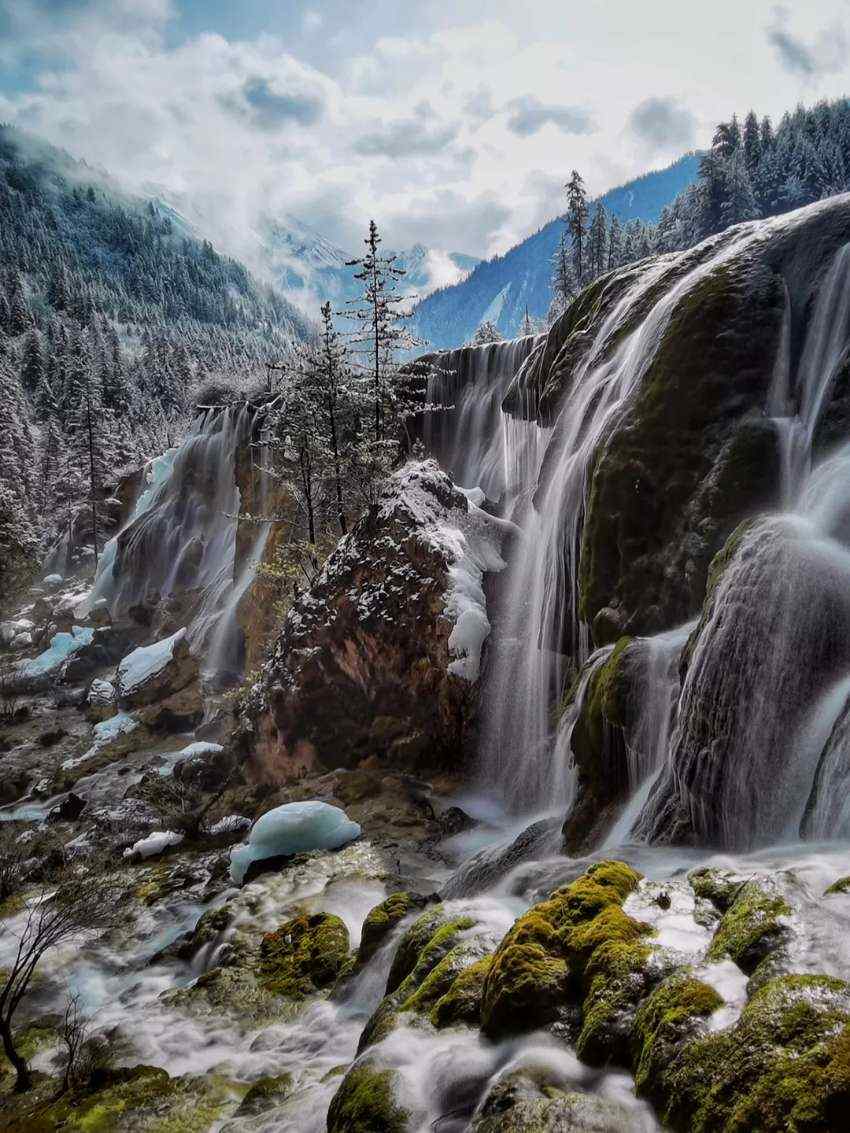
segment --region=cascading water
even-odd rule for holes
[[[240,498],[235,469],[237,449],[250,441],[254,412],[246,405],[205,412],[197,418],[183,444],[152,463],[153,478],[137,503],[129,523],[104,549],[99,561],[95,583],[87,605],[105,598],[116,621],[148,608],[173,608],[176,617],[187,625],[190,644],[210,680],[240,671],[237,617],[238,604],[250,584],[267,538],[268,524],[262,524],[242,570],[236,574],[236,537]]]
[[[688,668],[668,763],[635,827],[637,835],[650,840],[691,838],[710,843],[744,847],[799,835],[800,828],[823,837],[832,832],[820,792],[830,787],[844,747],[836,735],[821,763],[813,793],[809,799],[822,751],[843,704],[850,668],[850,507],[846,485],[850,462],[847,446],[812,471],[813,442],[820,415],[850,338],[850,246],[838,250],[826,273],[809,321],[795,384],[801,412],[787,430],[789,458],[782,464],[788,477],[785,499],[795,500],[794,511],[760,520],[745,532],[714,593]],[[791,389],[785,340],[788,317],[787,304],[777,365],[785,374],[774,382],[769,410],[778,408],[777,388]]]
[[[440,356],[437,366],[428,378],[428,403],[446,408],[424,414],[423,436],[426,446],[459,485],[466,488],[480,487],[491,500],[500,500],[508,487],[516,484],[512,467],[513,455],[508,455],[501,405],[511,381],[543,340],[543,336],[528,336],[515,340],[459,349]]]
[[[672,284],[624,339],[620,331],[652,299],[652,292],[670,271],[671,264],[663,258],[645,269],[604,318],[588,351],[572,376],[569,390],[546,442],[536,478],[537,490],[524,510],[517,508],[513,517],[524,531],[516,557],[510,565],[501,603],[500,627],[483,696],[484,712],[481,752],[481,777],[519,812],[564,807],[572,791],[571,777],[553,756],[554,734],[553,707],[562,693],[570,659],[581,665],[589,655],[589,630],[580,617],[578,598],[581,532],[592,462],[608,431],[624,409],[651,362],[661,335],[681,298],[738,249],[735,240],[720,243],[717,252]]]

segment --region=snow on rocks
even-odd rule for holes
[[[118,703],[124,709],[142,709],[145,721],[153,725],[161,715],[167,714],[173,717],[194,717],[202,707],[198,685],[198,668],[196,660],[191,656],[185,629],[180,629],[169,637],[134,650],[119,662],[116,679]]]
[[[361,832],[361,825],[348,819],[344,811],[327,803],[313,800],[285,804],[266,813],[253,826],[246,842],[234,847],[230,856],[231,876],[235,883],[241,885],[251,864],[256,861],[310,851],[336,849],[357,838]]]
[[[485,497],[481,488],[457,489],[466,501],[466,513],[458,508],[456,498],[449,503],[443,497],[436,480],[445,478],[434,461],[407,463],[393,478],[395,491],[382,505],[381,516],[390,518],[396,508],[404,509],[415,522],[417,537],[429,544],[445,557],[449,580],[443,612],[454,625],[448,641],[452,657],[448,667],[448,672],[472,683],[478,679],[482,647],[490,631],[483,585],[484,572],[500,572],[506,565],[500,554],[500,536],[476,516]]]
[[[186,630],[182,628],[169,637],[146,646],[139,647],[122,659],[118,667],[118,678],[120,693],[123,699],[130,696],[152,678],[156,676],[172,662],[177,644],[185,640]]]
[[[159,770],[160,776],[166,776],[172,774],[175,767],[189,760],[199,760],[205,756],[221,754],[225,750],[221,744],[205,741],[194,741],[183,748],[173,752],[166,753],[164,757],[167,762]]]
[[[63,761],[62,770],[74,770],[106,754],[116,755],[128,750],[127,738],[140,727],[140,721],[127,712],[120,712],[94,726],[93,733],[93,744],[83,754]]]
[[[92,681],[87,694],[88,713],[90,718],[102,720],[112,714],[116,698],[116,691],[114,685],[108,680],[97,678]]]
[[[251,758],[272,782],[305,768],[347,766],[369,755],[412,770],[447,763],[455,765],[475,727],[478,676],[483,645],[490,631],[483,582],[485,572],[503,569],[500,551],[501,530],[475,513],[477,493],[462,494],[433,460],[410,462],[388,479],[378,500],[330,555],[314,586],[299,597],[290,610],[249,709],[254,737]]]
[[[20,664],[18,671],[20,676],[26,678],[35,678],[51,676],[59,671],[68,659],[75,653],[92,643],[94,631],[90,628],[74,625],[70,632],[58,632],[51,640],[49,647],[35,658]]]
[[[250,819],[244,816],[238,815],[227,815],[209,827],[209,832],[211,836],[216,837],[243,831],[251,827],[252,824]]]
[[[180,844],[184,838],[182,834],[171,831],[155,831],[134,843],[132,847],[126,848],[123,853],[124,858],[138,857],[145,859],[159,854],[169,847]]]

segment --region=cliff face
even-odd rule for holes
[[[484,572],[502,568],[497,536],[484,515],[471,513],[469,501],[432,462],[408,464],[392,477],[380,498],[330,556],[315,587],[298,598],[289,613],[249,706],[250,765],[258,778],[276,781],[310,766],[351,766],[372,758],[412,769],[459,767],[473,746],[477,684],[481,650],[489,630],[482,584]]]

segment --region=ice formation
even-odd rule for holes
[[[186,629],[182,628],[169,637],[147,646],[139,647],[122,659],[118,667],[118,679],[122,694],[127,695],[165,667],[172,659],[175,647],[185,637]]]
[[[41,676],[57,671],[71,655],[91,643],[94,631],[90,628],[73,626],[71,633],[61,632],[55,635],[51,640],[49,648],[33,659],[22,664],[19,671],[24,676]]]
[[[344,811],[327,803],[312,800],[285,804],[266,813],[253,825],[247,841],[235,847],[231,852],[231,876],[236,884],[241,884],[251,862],[268,858],[310,851],[336,849],[358,837],[362,831],[360,825],[348,819]]]
[[[155,831],[144,838],[139,840],[131,847],[124,850],[124,857],[130,857],[137,854],[144,859],[157,855],[170,846],[177,845],[183,841],[183,834],[171,831]]]

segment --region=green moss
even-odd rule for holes
[[[492,964],[493,956],[486,956],[462,970],[454,979],[446,992],[436,1001],[430,1014],[430,1022],[439,1029],[460,1024],[475,1026],[479,1025],[484,985]]]
[[[408,1128],[408,1114],[395,1102],[394,1085],[398,1077],[392,1070],[377,1070],[370,1066],[355,1065],[346,1075],[330,1104],[327,1122],[327,1133],[404,1133]]]
[[[388,978],[386,989],[387,994],[394,992],[411,972],[419,959],[423,950],[437,930],[448,921],[442,905],[435,905],[423,912],[404,933],[396,949]]]
[[[23,894],[19,893],[14,893],[0,903],[0,920],[13,916],[19,912],[24,908],[25,902]]]
[[[497,1038],[510,1034],[545,1026],[557,1019],[559,1005],[566,999],[568,988],[568,969],[565,960],[553,955],[538,943],[514,943],[500,948],[495,955],[485,979],[481,1007],[482,1030],[491,1038]]]
[[[291,1073],[284,1073],[277,1076],[268,1076],[255,1081],[251,1086],[233,1117],[251,1117],[258,1116],[283,1101],[293,1092],[293,1079]]]
[[[587,872],[571,884],[554,892],[549,899],[536,905],[516,921],[496,951],[485,979],[481,1007],[482,1027],[492,1038],[552,1023],[568,1003],[581,1004],[585,993],[584,975],[597,951],[607,945],[630,945],[650,929],[628,917],[619,906],[637,885],[641,876],[624,862],[603,861],[590,867]],[[595,1004],[601,1012],[602,991],[599,982],[604,974],[598,966]]]
[[[580,558],[580,614],[589,625],[606,606],[619,611],[622,623],[641,636],[685,620],[697,611],[703,596],[709,562],[739,521],[776,503],[776,439],[765,423],[758,421],[769,385],[784,305],[783,281],[767,267],[740,258],[716,265],[678,296],[641,381],[596,452],[591,471]]]
[[[825,891],[824,895],[838,894],[842,894],[850,892],[850,876],[840,878],[830,885]]]
[[[460,935],[474,926],[475,922],[466,916],[447,920],[442,906],[436,906],[424,913],[411,925],[399,943],[389,977],[384,998],[365,1026],[360,1038],[359,1052],[384,1038],[395,1028],[400,1013],[426,1014],[447,991],[460,971],[480,957],[480,952],[474,942],[461,942]],[[403,971],[404,975],[400,982],[395,982]]]
[[[275,932],[264,935],[260,947],[259,979],[261,987],[275,994],[298,1000],[328,987],[337,979],[348,957],[349,936],[343,920],[332,914],[321,913],[312,915],[301,915],[286,922]]]
[[[709,959],[719,960],[728,955],[746,974],[752,974],[763,960],[782,944],[789,930],[778,919],[791,913],[790,907],[782,897],[768,892],[755,882],[748,882],[740,887],[718,926],[708,952]]]
[[[693,871],[688,874],[688,881],[697,896],[711,902],[719,912],[725,912],[739,892],[745,882],[732,871],[709,867],[705,867]]]
[[[15,1110],[11,1108],[2,1128],[9,1133],[45,1133],[58,1129],[73,1133],[164,1133],[204,1133],[225,1115],[233,1100],[233,1089],[229,1083],[215,1076],[170,1078],[166,1071],[149,1065],[110,1071],[104,1075],[97,1086],[57,1096],[55,1089],[43,1098],[42,1104],[34,1106],[28,1095],[21,1096]]]
[[[576,1042],[576,1052],[582,1060],[592,1065],[629,1065],[634,1017],[640,1000],[646,993],[649,982],[648,966],[651,950],[639,937],[649,930],[641,925],[642,933],[629,933],[627,938],[604,940],[597,945],[585,967],[582,985],[581,1027]]]
[[[641,1008],[637,1017],[635,1079],[639,1091],[653,1099],[664,1122],[683,1133],[786,1133],[824,1133],[841,1127],[850,1101],[850,1048],[847,1035],[850,987],[842,981],[816,974],[773,979],[753,994],[733,1029],[707,1034],[698,1022],[721,1003],[714,991],[683,975],[665,982]]]
[[[369,912],[363,924],[360,944],[357,956],[357,965],[363,965],[373,956],[395,926],[414,909],[421,906],[425,899],[408,892],[398,892],[392,894]]]

